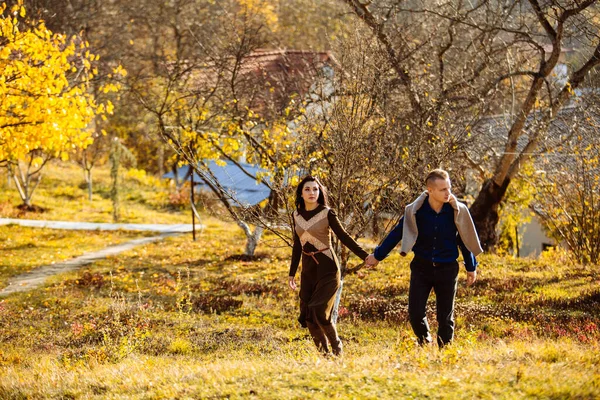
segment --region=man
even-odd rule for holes
[[[386,257],[391,250],[402,240],[401,253],[404,257],[411,249],[414,253],[414,258],[410,264],[411,274],[409,292],[409,317],[412,328],[420,345],[432,342],[426,315],[426,307],[430,292],[434,289],[436,296],[437,320],[439,325],[437,339],[438,345],[442,347],[451,342],[454,334],[454,305],[459,267],[457,261],[459,247],[463,255],[467,272],[467,287],[475,283],[477,262],[475,256],[483,252],[471,216],[465,204],[458,202],[451,192],[451,183],[447,172],[439,168],[430,172],[425,181],[427,190],[412,203],[406,206],[405,213],[396,227],[389,233],[380,246],[365,260],[367,265],[375,265]]]

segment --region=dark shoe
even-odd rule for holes
[[[341,356],[343,353],[343,346],[341,341],[337,333],[336,326],[332,324],[331,325],[323,326],[322,328],[329,341],[334,356]]]
[[[446,341],[442,339],[442,338],[438,336],[437,341],[439,348],[442,349],[447,346],[449,346],[452,342],[452,340],[448,340]]]
[[[315,344],[317,348],[320,352],[324,354],[328,354],[329,352],[327,344],[327,339],[322,329],[316,324],[307,321],[307,326]]]

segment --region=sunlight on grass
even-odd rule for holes
[[[285,286],[291,250],[266,233],[253,261],[239,260],[246,240],[239,227],[204,215],[204,228],[195,243],[188,234],[141,246],[78,270],[52,277],[41,290],[10,295],[0,301],[0,399],[43,398],[152,399],[195,398],[327,399],[334,398],[470,398],[493,399],[536,398],[600,398],[600,320],[600,279],[597,266],[572,265],[549,254],[538,260],[482,255],[478,281],[472,289],[465,288],[465,270],[460,271],[456,310],[457,326],[455,343],[440,351],[435,346],[417,347],[407,320],[407,309],[410,257],[403,258],[395,251],[375,269],[346,277],[340,310],[339,330],[346,352],[342,360],[322,357],[297,321],[298,295]],[[85,232],[37,230],[12,226],[0,228],[2,277],[130,238],[127,232]],[[48,211],[43,217],[103,218],[99,211],[83,217],[83,196],[55,182],[47,197],[38,197],[38,204],[57,196],[66,200],[64,210]],[[158,220],[175,221],[186,216],[152,206],[138,197],[131,209],[149,218],[156,213]],[[432,330],[437,329],[432,301],[428,309]],[[99,198],[92,203],[100,209],[106,200]]]
[[[4,173],[0,182],[0,217],[11,218],[91,222],[112,222],[112,203],[110,199],[110,179],[108,166],[101,166],[94,169],[94,192],[91,203],[87,196],[87,188],[81,169],[71,163],[53,162],[46,167],[40,184],[33,196],[33,203],[45,209],[44,213],[25,212],[18,209],[21,200],[15,187],[7,184],[7,178]],[[191,223],[191,215],[189,210],[174,209],[169,203],[169,195],[173,189],[168,187],[168,181],[153,179],[149,183],[139,179],[136,174],[128,175],[125,171],[121,190],[122,223]]]
[[[118,244],[144,235],[145,233],[118,231],[89,231],[85,232],[70,230],[58,230],[42,228],[32,228],[15,225],[2,225],[0,229],[0,287],[4,286],[8,278],[31,270],[40,266],[52,264],[70,259],[88,252],[102,249],[108,246]]]

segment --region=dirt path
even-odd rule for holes
[[[23,226],[45,228],[75,230],[116,230],[139,231],[149,231],[165,233],[168,232],[192,232],[192,224],[122,224],[104,223],[82,222],[60,221],[35,220],[0,218],[0,225],[5,225],[14,224]],[[201,230],[200,224],[196,224],[196,229]]]
[[[11,278],[8,282],[8,286],[0,290],[0,297],[14,293],[28,291],[36,288],[44,284],[47,278],[62,273],[78,269],[93,262],[110,256],[115,255],[141,245],[158,241],[170,236],[178,235],[180,233],[164,233],[157,236],[135,239],[125,243],[108,247],[99,251],[87,253],[83,255],[64,262],[39,267],[29,272]]]
[[[8,286],[0,290],[0,297],[14,293],[32,290],[44,284],[47,278],[62,273],[78,269],[93,262],[131,249],[138,246],[161,240],[167,237],[181,234],[192,230],[192,224],[177,224],[173,225],[161,224],[115,224],[57,221],[29,220],[12,219],[0,218],[0,225],[15,224],[23,226],[58,229],[99,230],[114,230],[149,231],[160,232],[160,235],[135,239],[125,243],[108,247],[99,251],[91,252],[64,262],[39,267],[26,273],[11,278],[8,282]],[[197,225],[196,229],[201,229],[201,225]]]

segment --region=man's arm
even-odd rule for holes
[[[404,217],[402,217],[397,225],[393,229],[386,237],[381,244],[375,250],[373,254],[375,259],[378,261],[380,261],[386,258],[391,250],[402,240],[403,231],[403,227]]]
[[[467,286],[471,286],[475,281],[477,277],[477,268],[478,264],[476,258],[471,251],[468,250],[461,239],[459,234],[457,237],[458,245],[460,249],[464,259],[467,272]]]

